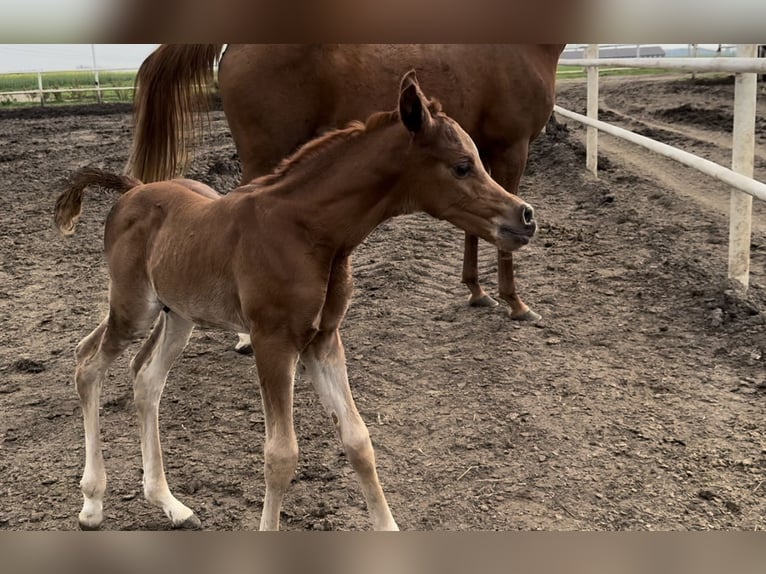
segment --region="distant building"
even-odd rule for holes
[[[626,45],[622,46],[604,46],[599,49],[599,58],[623,58],[646,57],[665,57],[665,51],[661,46],[655,45]],[[576,48],[574,49],[568,49],[563,52],[561,56],[562,60],[568,60],[582,59],[584,56],[584,48]]]

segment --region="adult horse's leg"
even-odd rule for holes
[[[169,370],[186,345],[195,324],[170,311],[160,315],[151,334],[131,363],[131,370],[134,376],[134,396],[139,422],[144,473],[143,478],[144,494],[147,501],[161,508],[171,521],[174,528],[199,528],[200,522],[193,511],[180,502],[171,494],[166,479],[163,464],[158,423],[159,403]]]
[[[510,308],[510,317],[515,320],[526,321],[538,321],[541,317],[539,314],[529,308],[521,299],[516,291],[513,267],[513,257],[512,253],[498,250],[498,283],[500,298],[506,302]]]
[[[83,507],[79,514],[79,523],[82,529],[91,530],[99,528],[103,520],[103,500],[106,484],[106,477],[100,437],[99,408],[101,390],[107,369],[132,341],[143,333],[151,324],[153,318],[148,311],[140,317],[134,317],[120,313],[121,306],[117,306],[112,303],[108,315],[100,325],[77,345],[75,353],[76,360],[75,383],[83,413],[86,459],[82,478],[80,484],[84,499]]]
[[[516,290],[513,265],[513,253],[498,250],[498,289],[500,298],[508,304],[510,308],[509,312],[511,319],[523,321],[535,321],[541,319],[540,315],[529,308],[521,299]],[[520,180],[526,164],[528,151],[528,141],[518,142],[504,153],[500,153],[489,157],[488,162],[491,169],[492,176],[511,193],[517,194]]]
[[[350,391],[343,347],[338,330],[324,332],[320,332],[300,357],[325,409],[332,419],[348,458],[357,475],[371,515],[374,530],[399,530],[391,513],[377,475],[374,452],[367,428],[357,410]]]
[[[298,446],[293,425],[293,389],[298,353],[289,338],[271,337],[259,337],[252,333],[265,422],[264,473],[266,488],[260,526],[260,530],[279,530],[280,511],[284,495],[294,475],[298,458]]]
[[[478,282],[478,237],[467,233],[465,235],[462,281],[468,288],[470,292],[469,305],[479,307],[487,307],[496,306],[498,303],[483,290]]]

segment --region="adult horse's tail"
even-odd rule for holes
[[[122,194],[141,184],[143,182],[129,176],[115,174],[93,167],[83,167],[70,176],[65,189],[57,200],[54,211],[54,221],[60,232],[64,235],[72,235],[81,213],[83,195],[86,188],[92,185]]]
[[[219,45],[162,45],[143,62],[136,77],[136,88],[134,102],[134,143],[127,170],[132,175],[145,182],[169,179],[182,174],[194,145],[195,128],[198,124],[194,120],[195,112],[207,112],[209,108],[208,88],[213,83],[213,67],[223,47]]]

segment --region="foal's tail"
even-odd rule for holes
[[[129,176],[115,174],[93,167],[86,167],[78,170],[68,179],[66,189],[57,199],[54,211],[54,221],[60,232],[64,235],[69,235],[73,234],[82,209],[82,201],[85,188],[92,185],[122,194],[143,183]]]
[[[194,114],[198,111],[207,113],[209,109],[208,87],[213,84],[213,67],[224,45],[168,45],[159,46],[142,64],[137,74],[135,83],[134,112],[135,130],[133,147],[126,171],[145,182],[151,182],[173,178],[182,175],[194,146],[194,138],[201,122],[194,122]]]

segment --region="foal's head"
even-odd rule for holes
[[[407,188],[408,199],[413,205],[437,218],[449,221],[472,235],[476,235],[509,252],[527,244],[536,231],[533,208],[516,196],[508,192],[492,179],[483,166],[474,142],[458,123],[439,110],[439,106],[428,102],[419,87],[414,71],[410,71],[402,78],[398,110],[400,119],[412,136],[412,143],[408,151]]]

